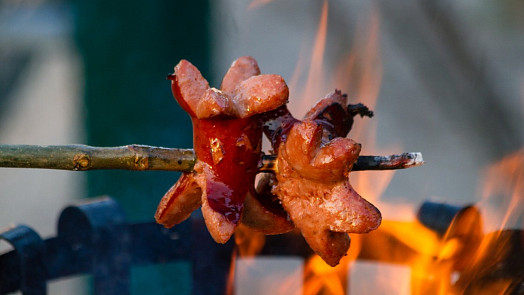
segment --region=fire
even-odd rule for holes
[[[265,5],[273,1],[274,0],[254,0],[249,4],[248,9],[249,10]]]
[[[396,266],[389,276],[385,276],[379,270],[370,277],[365,277],[369,285],[377,284],[371,292],[384,289],[390,294],[505,294],[512,291],[518,283],[524,281],[523,258],[524,236],[521,231],[505,231],[501,229],[512,227],[522,228],[524,185],[524,148],[487,169],[483,183],[482,200],[476,207],[464,207],[457,211],[442,232],[418,221],[411,206],[401,206],[383,203],[379,199],[393,178],[394,172],[376,174],[364,173],[352,174],[350,180],[358,192],[379,207],[387,218],[394,212],[413,217],[408,221],[384,221],[378,230],[366,235],[351,235],[352,244],[347,257],[336,268],[329,268],[316,256],[310,258],[305,267],[304,294],[347,294],[347,286],[358,282],[348,282],[348,271],[362,261],[372,261],[388,267]],[[378,44],[379,24],[378,12],[373,12],[366,27],[366,35],[359,29],[355,42],[355,46],[339,64],[333,76],[324,81],[322,77],[326,77],[322,61],[324,45],[317,42],[325,42],[327,16],[325,3],[318,30],[306,86],[302,97],[308,98],[307,94],[327,91],[321,87],[348,87],[343,91],[349,91],[349,97],[358,99],[373,109],[378,98],[382,71]],[[379,149],[376,144],[376,120],[358,121],[349,135],[362,143],[365,152],[379,154],[402,148]],[[503,277],[495,279],[489,277],[499,263],[507,264]],[[407,287],[393,291],[387,286],[396,286],[400,282],[408,282]],[[493,232],[486,234],[482,217],[487,216],[486,224]],[[302,73],[305,66],[299,62],[295,73]],[[295,74],[291,80],[295,88],[298,80]],[[515,255],[519,256],[516,262],[509,261]],[[519,272],[516,276],[510,274],[515,271]],[[323,81],[320,85],[313,81]],[[381,279],[389,277],[386,281]]]
[[[330,267],[316,255],[310,256],[302,267],[293,268],[293,276],[280,284],[280,289],[276,288],[273,294],[291,294],[292,286],[296,287],[292,294],[346,294],[352,290],[357,294],[477,294],[507,294],[524,282],[524,235],[521,230],[511,230],[515,228],[522,229],[524,212],[524,148],[486,169],[483,179],[478,204],[473,206],[455,207],[448,204],[440,204],[448,212],[447,218],[439,210],[428,223],[425,215],[436,209],[421,207],[418,217],[413,205],[384,203],[381,197],[394,176],[394,171],[351,173],[350,180],[356,191],[383,211],[385,219],[379,229],[365,235],[351,235],[351,248],[337,267]],[[353,48],[339,60],[333,63],[337,65],[335,69],[329,69],[325,60],[326,42],[328,35],[328,2],[324,1],[320,15],[314,43],[303,47],[299,55],[294,73],[288,82],[291,90],[290,106],[297,118],[306,112],[306,108],[333,89],[339,89],[348,94],[351,102],[361,102],[374,110],[378,100],[383,70],[379,51],[380,19],[377,9],[372,10],[365,25],[357,30]],[[399,146],[379,147],[376,142],[377,118],[357,120],[349,136],[362,144],[364,154],[390,154],[403,149]],[[241,227],[236,234],[239,256],[245,258],[255,256],[264,247],[265,237]],[[357,272],[366,269],[364,282],[352,279],[351,273]],[[271,0],[253,0],[250,8],[271,2]],[[243,265],[249,265],[255,261],[247,260]],[[304,273],[297,279],[297,273]]]
[[[306,112],[308,106],[312,105],[327,93],[335,89],[340,89],[349,96],[351,103],[361,102],[372,109],[376,106],[383,72],[379,47],[380,19],[377,9],[372,10],[366,25],[358,28],[354,42],[354,47],[344,56],[334,63],[339,66],[332,70],[326,70],[325,66],[324,57],[328,27],[328,2],[324,0],[314,44],[305,48],[312,47],[312,53],[308,63],[305,57],[304,50],[300,53],[294,73],[289,83],[292,96],[301,99],[291,100],[290,104],[294,113],[302,114]],[[360,194],[372,202],[378,202],[380,195],[384,192],[394,175],[394,171],[382,171],[380,175],[363,173],[351,176],[350,180]],[[359,120],[353,127],[349,136],[363,144],[363,153],[372,154],[384,154],[398,152],[402,146],[390,146],[386,148],[379,148],[376,143],[377,118],[370,120]],[[301,76],[307,72],[307,78]]]
[[[347,280],[348,262],[343,259],[339,265],[335,267],[330,267],[318,256],[314,255],[309,260],[306,265],[304,277],[304,295],[329,294],[345,294]]]
[[[265,235],[253,230],[248,227],[240,223],[235,232],[234,239],[235,237],[235,243],[237,246],[240,257],[251,257],[257,255],[262,249],[265,243]]]
[[[290,108],[296,117],[300,117],[306,112],[308,107],[312,105],[326,94],[335,89],[339,89],[348,94],[351,103],[361,102],[373,109],[378,98],[382,73],[379,46],[379,29],[380,25],[378,11],[374,10],[365,26],[359,29],[356,35],[354,48],[347,54],[333,63],[339,66],[334,69],[326,69],[324,58],[328,31],[328,15],[329,10],[328,1],[324,1],[320,15],[318,27],[313,44],[304,46],[301,51],[292,77],[288,82],[291,92]],[[361,242],[360,237],[354,236],[352,241],[350,251],[337,267],[329,267],[320,257],[313,255],[307,260],[303,270],[303,285],[302,294],[346,294],[349,268],[351,262],[357,259]],[[362,174],[355,176],[352,182],[360,193],[372,202],[377,201],[393,177],[393,172],[385,172],[380,175]],[[378,149],[375,144],[376,124],[367,120],[358,120],[349,136],[363,144],[365,150],[368,154],[375,153],[384,154],[388,151]],[[240,258],[250,257],[260,251],[264,244],[265,238],[243,227],[239,227],[235,234]],[[250,4],[249,9],[271,2],[271,0],[255,0]],[[311,56],[307,58],[307,52],[311,48]],[[246,263],[256,263],[250,260]]]
[[[440,203],[440,209],[422,207],[418,217],[419,221],[404,222],[384,221],[379,229],[370,234],[352,237],[361,239],[361,251],[358,256],[359,260],[375,261],[410,266],[410,292],[400,294],[512,294],[519,291],[524,280],[524,235],[522,229],[524,186],[524,148],[487,168],[482,179],[481,200],[476,206],[456,207]],[[450,219],[444,222],[437,219],[446,215],[442,208],[453,211]],[[435,214],[428,218],[426,214]]]
[[[522,265],[524,265],[524,237],[523,224],[524,206],[522,202],[524,198],[524,147],[486,169],[482,183],[481,200],[478,205],[483,209],[483,216],[486,216],[486,234],[472,257],[471,262],[465,269],[457,284],[460,287],[475,293],[486,294],[509,294],[513,292],[522,292],[522,283],[524,279],[524,271]],[[499,276],[493,276],[494,272]]]
[[[289,83],[292,97],[300,99],[291,100],[290,105],[293,111],[299,117],[307,111],[307,107],[312,105],[326,94],[334,89],[340,89],[347,94],[352,102],[361,102],[373,109],[378,98],[383,69],[381,63],[379,47],[379,33],[380,23],[377,9],[372,11],[365,26],[358,29],[354,42],[354,46],[348,53],[332,63],[337,65],[335,69],[326,68],[324,57],[328,32],[328,15],[329,9],[328,2],[324,1],[315,38],[312,45],[307,44],[302,48],[294,71]],[[351,132],[352,137],[367,134],[368,129],[377,129],[368,127],[367,124],[356,124]],[[306,52],[311,48],[311,56],[307,59]]]
[[[312,53],[308,64],[306,60],[304,52],[310,46],[303,47],[299,55],[299,58],[292,77],[289,84],[291,91],[291,95],[301,99],[290,102],[291,109],[300,115],[296,116],[299,117],[307,111],[308,107],[312,105],[324,95],[330,91],[326,89],[326,77],[323,66],[324,54],[327,36],[328,8],[328,2],[324,1],[318,28],[313,46]],[[309,69],[305,81],[303,75],[307,66]]]
[[[486,226],[491,230],[496,229],[509,228],[515,226],[522,228],[522,224],[517,224],[524,210],[524,205],[522,202],[524,199],[524,147],[518,151],[506,157],[499,162],[487,168],[484,174],[480,205],[486,209],[483,214],[488,217],[486,220]]]

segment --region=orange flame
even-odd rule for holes
[[[499,229],[517,226],[518,219],[524,212],[524,205],[522,202],[524,199],[524,147],[522,149],[506,157],[499,162],[488,168],[484,174],[483,185],[481,196],[481,201],[479,205],[485,207],[484,215],[487,216],[486,223],[487,227],[491,230]],[[518,226],[522,227],[522,223]]]
[[[319,22],[311,56],[306,64],[305,50],[310,46],[303,46],[299,54],[299,58],[292,77],[289,84],[292,97],[300,98],[291,102],[291,109],[295,112],[299,114],[298,118],[307,111],[313,104],[327,93],[324,70],[324,55],[326,43],[328,23],[328,2],[324,1]],[[304,72],[304,68],[308,68],[308,74],[305,81],[301,78]]]
[[[524,198],[524,147],[486,169],[483,180],[483,185],[479,207],[483,208],[483,214],[486,218],[486,234],[474,253],[471,263],[466,267],[461,278],[457,283],[462,288],[466,288],[474,293],[489,294],[510,294],[517,286],[519,280],[524,280],[517,275],[522,269],[522,264],[517,269],[510,268],[512,264],[518,264],[518,258],[522,262],[522,247],[524,243],[523,223],[524,206],[522,202]],[[503,274],[495,281],[490,279],[494,271]],[[511,230],[516,228],[521,230]]]
[[[325,93],[319,92],[324,83],[323,60],[325,49],[327,33],[328,9],[328,2],[324,1],[320,20],[313,48],[313,53],[311,57],[309,71],[303,95],[300,96],[307,101],[318,100]],[[303,104],[308,106],[313,104]]]
[[[262,249],[265,243],[265,235],[252,229],[240,223],[235,231],[234,239],[237,246],[240,257],[251,257],[257,255]]]
[[[355,45],[346,56],[334,62],[338,66],[334,69],[326,69],[324,59],[328,28],[328,2],[324,1],[314,42],[312,46],[306,46],[302,47],[295,69],[289,83],[292,96],[299,99],[291,101],[292,110],[300,115],[306,112],[308,107],[312,105],[330,91],[334,89],[340,89],[349,95],[350,100],[357,100],[374,109],[378,97],[382,75],[382,68],[379,49],[379,30],[380,24],[378,10],[374,9],[365,28],[359,27],[354,41]],[[311,57],[307,60],[305,53],[309,47],[312,47]],[[307,79],[302,79],[305,72],[307,68]],[[353,134],[358,133],[352,130]]]
[[[252,257],[258,254],[262,249],[265,243],[265,236],[259,232],[253,230],[247,226],[240,223],[236,228],[234,237],[236,246],[236,251],[234,251],[231,260],[230,269],[227,282],[225,294],[230,295],[234,295],[235,283],[236,279],[235,279],[237,264],[239,258]]]
[[[379,32],[380,22],[377,10],[373,11],[365,28],[359,28],[355,40],[355,45],[346,56],[336,63],[338,68],[331,70],[325,70],[324,55],[327,35],[328,13],[328,4],[324,2],[309,64],[306,66],[305,50],[301,51],[290,85],[291,91],[303,90],[293,97],[300,97],[299,104],[292,106],[292,111],[300,113],[306,112],[306,108],[322,97],[328,92],[334,89],[340,89],[348,94],[351,103],[361,102],[373,109],[378,98],[382,72],[379,48]],[[352,235],[351,247],[348,253],[336,267],[330,267],[316,255],[308,260],[305,268],[304,285],[304,294],[346,294],[347,289],[349,266],[357,257],[361,247],[361,237],[357,235]],[[371,201],[376,201],[386,188],[393,177],[393,172],[387,172],[379,175],[363,173],[351,176],[351,182],[362,196]],[[385,152],[379,151],[375,143],[376,123],[369,122],[374,120],[359,120],[351,132],[350,136],[363,144],[365,151],[369,153]],[[309,66],[308,74],[304,85],[299,85],[301,75]]]
[[[304,295],[329,294],[345,294],[347,279],[348,263],[343,261],[335,267],[331,267],[324,262],[319,256],[314,255],[308,260],[304,274]]]
[[[372,109],[376,106],[382,75],[382,69],[379,48],[379,32],[380,22],[377,10],[373,11],[366,26],[358,28],[354,46],[347,55],[342,57],[340,61],[332,62],[337,65],[336,69],[328,69],[324,60],[328,30],[328,2],[324,1],[320,15],[319,22],[313,45],[306,44],[302,48],[292,77],[289,81],[291,96],[290,109],[299,117],[318,100],[334,89],[339,89],[348,94],[351,103],[362,102]],[[359,236],[354,236],[348,256],[344,257],[339,265],[333,268],[329,266],[319,257],[315,255],[309,258],[304,268],[303,294],[346,294],[349,266],[358,256],[361,242]],[[387,186],[394,173],[386,172],[378,179],[376,174],[361,174],[354,180],[359,187],[357,189],[363,196],[372,200],[377,200]],[[237,243],[239,258],[254,255],[259,252],[264,243],[264,237],[243,227],[238,228],[235,237]],[[372,120],[359,120],[352,132],[351,137],[362,143],[368,153],[379,152],[375,145],[376,123],[371,123]],[[270,2],[270,0],[255,0],[251,3],[250,9]],[[309,58],[307,53],[311,49]]]
[[[475,207],[466,207],[460,210],[451,222],[445,234],[441,236],[418,221],[406,222],[384,221],[379,229],[367,235],[351,237],[361,239],[361,251],[357,259],[385,262],[409,266],[411,270],[409,294],[511,294],[523,279],[522,274],[522,253],[523,235],[522,230],[510,230],[514,228],[522,229],[523,203],[524,193],[524,147],[486,169],[482,183],[481,197],[482,201]],[[487,217],[488,230],[483,229],[483,221],[480,216]],[[482,215],[477,207],[484,209]],[[391,280],[388,284],[395,284]]]
[[[308,107],[333,89],[339,89],[348,94],[350,101],[363,103],[372,109],[376,106],[383,72],[380,55],[379,46],[380,18],[377,9],[372,10],[368,22],[365,27],[358,27],[353,47],[347,55],[333,64],[339,65],[334,70],[326,70],[324,66],[324,57],[328,25],[328,4],[325,0],[322,10],[311,56],[307,65],[303,47],[299,55],[298,61],[290,82],[290,87],[293,97],[301,98],[290,102],[292,111],[300,115],[306,112]],[[380,175],[374,174],[360,173],[351,177],[351,181],[359,193],[372,202],[376,202],[389,184],[395,171],[384,171]],[[391,146],[381,149],[377,147],[376,142],[377,118],[371,120],[362,120],[355,124],[349,136],[363,144],[363,153],[372,154],[386,154],[401,150],[401,146]],[[305,81],[301,78],[306,68],[308,74]]]
[[[483,269],[489,269],[495,261],[502,261],[509,256],[507,248],[512,248],[513,233],[501,230],[515,226],[523,227],[522,218],[524,211],[524,148],[486,170],[479,205],[484,210],[481,215],[476,207],[463,208],[451,222],[445,234],[440,234],[415,220],[413,204],[401,206],[384,203],[379,200],[394,176],[394,171],[352,173],[349,180],[361,195],[379,207],[386,218],[378,230],[366,235],[351,235],[351,248],[347,255],[336,268],[329,267],[317,256],[310,257],[304,266],[303,294],[346,294],[349,281],[349,273],[359,261],[377,261],[381,264],[400,265],[410,270],[391,274],[384,283],[377,272],[376,278],[366,278],[375,284],[395,285],[399,282],[409,281],[409,290],[397,289],[404,294],[502,294],[512,288],[514,282],[510,279],[501,279],[479,290],[477,283],[488,275]],[[365,27],[358,27],[353,47],[347,55],[336,63],[336,69],[328,69],[324,59],[328,29],[328,2],[324,1],[313,46],[306,46],[301,49],[294,72],[290,81],[292,111],[301,114],[306,113],[306,108],[335,88],[347,93],[351,102],[362,102],[373,110],[377,104],[382,76],[382,67],[379,48],[380,18],[377,10],[373,9]],[[357,121],[349,136],[363,144],[363,154],[388,154],[401,150],[401,146],[378,147],[376,143],[377,118]],[[248,256],[257,254],[263,245],[264,238],[239,228],[237,243],[240,256]],[[393,214],[409,216],[409,221],[393,221],[387,218]],[[253,7],[270,2],[272,0],[256,0],[251,3]],[[484,230],[482,217],[486,217],[487,225],[493,232]],[[290,284],[284,284],[281,288],[289,288]]]
[[[268,4],[275,0],[253,0],[249,5],[247,9],[249,10],[254,9],[261,6]]]

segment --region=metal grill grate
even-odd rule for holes
[[[0,256],[0,295],[20,290],[24,294],[47,294],[47,281],[82,274],[91,274],[93,278],[93,293],[99,295],[130,294],[130,275],[132,267],[180,261],[188,261],[192,264],[193,294],[202,295],[223,294],[226,289],[232,259],[235,249],[233,240],[223,245],[214,242],[207,231],[202,219],[192,218],[171,229],[166,229],[153,221],[141,223],[128,223],[119,204],[109,197],[67,207],[61,212],[58,222],[57,236],[44,240],[31,227],[19,225],[0,233],[0,239],[9,243],[15,249]],[[460,280],[456,283],[466,290],[472,290],[489,282],[511,278],[513,294],[521,294],[524,289],[524,251],[523,242],[524,232],[520,230],[502,230],[488,235],[505,238],[494,239],[491,246],[494,250],[505,247],[504,255],[490,256],[480,263],[482,272],[465,266],[459,267]],[[453,233],[467,242],[480,234],[480,214],[473,206],[460,207],[447,204],[426,202],[420,208],[417,217],[420,222],[444,238],[459,224],[466,220],[472,221],[461,231]],[[267,236],[260,255],[281,255],[307,258],[313,254],[300,234],[292,233],[287,235]],[[372,260],[387,262],[388,258],[376,256],[372,250],[362,248],[358,260]],[[397,242],[392,236],[385,248],[394,247]],[[389,262],[404,264],[403,260],[393,259]]]
[[[14,250],[0,256],[0,295],[19,290],[25,295],[34,294],[47,294],[46,281],[58,278],[81,274],[92,274],[94,294],[130,294],[130,270],[132,266],[171,262],[172,261],[191,260],[194,264],[193,271],[195,280],[207,281],[207,284],[194,284],[194,294],[220,294],[225,287],[233,246],[232,242],[225,245],[218,245],[209,237],[201,220],[192,219],[183,223],[172,229],[166,229],[154,222],[128,224],[121,209],[115,201],[109,198],[104,198],[65,208],[59,218],[57,236],[44,240],[28,226],[19,225],[0,234],[0,238],[10,243]]]

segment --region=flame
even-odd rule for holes
[[[327,32],[328,10],[328,2],[325,0],[322,9],[321,16],[313,48],[313,53],[311,57],[309,71],[304,92],[301,97],[307,101],[318,100],[324,93],[320,90],[325,83],[323,80],[325,76],[323,69],[323,60],[325,49]],[[309,106],[314,104],[305,103]]]
[[[300,98],[291,101],[290,105],[294,113],[298,113],[297,117],[306,112],[308,107],[312,105],[327,93],[335,89],[340,89],[347,94],[351,103],[362,102],[371,109],[375,108],[378,99],[383,70],[381,62],[379,46],[380,20],[378,9],[373,9],[365,26],[358,26],[353,48],[339,60],[333,63],[339,66],[332,70],[325,68],[324,56],[328,29],[328,4],[326,0],[323,5],[315,39],[313,46],[304,46],[301,51],[293,74],[289,84],[293,97]],[[393,178],[394,171],[385,171],[379,174],[358,173],[350,178],[351,182],[364,197],[372,202],[377,202]],[[360,120],[355,124],[349,136],[363,144],[363,153],[372,154],[384,154],[397,152],[403,148],[399,145],[393,145],[383,148],[379,148],[376,143],[377,118],[370,120]],[[309,47],[313,48],[309,61],[306,57],[305,51]],[[306,80],[301,76],[307,71]]]
[[[238,259],[245,257],[253,257],[259,253],[262,249],[265,243],[265,236],[262,234],[240,223],[235,230],[234,238],[236,246],[235,250],[232,254],[230,268],[227,281],[226,290],[225,294],[231,295],[235,293],[234,291],[235,287],[235,277]],[[254,260],[251,260],[251,263],[254,263]]]
[[[347,277],[346,277],[348,262],[343,260],[340,264],[335,267],[331,267],[324,262],[318,255],[314,255],[307,262],[304,274],[304,295],[327,294],[345,294]]]
[[[364,28],[357,26],[356,36],[354,42],[354,46],[348,54],[339,62],[334,75],[331,80],[330,88],[339,87],[343,87],[340,85],[347,85],[345,91],[349,91],[349,96],[360,100],[373,110],[378,99],[382,76],[383,71],[380,54],[379,38],[380,28],[380,17],[376,8],[371,11],[369,19]],[[353,129],[352,133],[363,132]],[[355,126],[357,129],[362,127]]]
[[[365,104],[372,109],[376,106],[383,71],[380,57],[379,42],[380,17],[376,8],[372,10],[365,27],[358,27],[353,47],[346,55],[332,63],[338,65],[335,69],[326,68],[324,58],[328,29],[328,2],[324,1],[315,38],[312,45],[305,44],[300,51],[296,66],[289,83],[291,94],[295,99],[290,102],[292,110],[300,116],[312,105],[326,94],[334,89],[339,89],[348,94],[351,101],[357,100]],[[356,129],[351,132],[356,135],[367,134],[367,130],[355,130],[368,128],[364,127],[359,127],[355,125]],[[309,48],[313,49],[308,60],[306,53]],[[307,77],[302,77],[307,71]]]
[[[439,234],[438,230],[417,221],[403,222],[385,220],[378,230],[367,235],[352,235],[352,239],[360,239],[361,251],[358,256],[359,261],[375,261],[409,266],[411,270],[410,279],[410,290],[407,294],[511,294],[524,279],[522,268],[524,261],[523,254],[524,235],[522,229],[524,186],[524,147],[487,168],[483,174],[480,197],[481,201],[474,206],[464,207],[456,213],[443,234]],[[393,280],[385,284],[396,284]],[[369,278],[374,283],[375,278]]]
[[[326,76],[324,69],[324,55],[326,43],[328,24],[328,2],[324,1],[322,8],[318,27],[314,42],[312,46],[305,44],[301,49],[297,63],[289,84],[290,86],[291,95],[297,99],[290,102],[291,108],[293,112],[298,114],[297,117],[301,117],[314,103],[330,91],[327,89]],[[311,47],[313,49],[309,60],[307,60],[305,51]],[[305,81],[303,75],[307,69],[307,74]]]
[[[349,52],[339,60],[329,62],[338,66],[334,69],[326,67],[325,55],[328,32],[328,22],[329,6],[327,0],[323,3],[313,44],[305,43],[300,51],[294,72],[288,83],[291,91],[290,108],[296,117],[300,117],[317,101],[335,89],[339,89],[348,94],[350,103],[363,103],[372,109],[376,106],[382,75],[382,70],[379,47],[379,32],[380,22],[377,8],[372,12],[365,26],[359,27],[354,41],[355,45]],[[356,235],[352,241],[350,250],[337,267],[330,267],[319,257],[314,255],[308,259],[304,267],[304,277],[303,294],[346,294],[347,276],[349,269],[350,262],[357,258],[360,247],[360,238]],[[370,200],[378,200],[393,176],[392,172],[381,173],[380,179],[374,174],[361,174],[353,180],[360,186],[357,190],[366,198]],[[264,238],[244,227],[240,226],[235,235],[239,257],[249,257],[259,252],[264,243]],[[356,129],[349,136],[362,143],[368,153],[382,152],[375,146],[376,122],[372,124],[371,120],[359,120],[355,124]],[[271,0],[255,0],[250,4],[249,9],[271,2]]]
[[[298,104],[292,106],[293,111],[301,114],[307,111],[307,107],[313,104],[331,90],[340,89],[347,94],[351,103],[362,102],[373,110],[376,105],[378,98],[382,74],[379,46],[379,35],[380,19],[377,9],[373,10],[366,25],[358,28],[353,48],[340,60],[335,62],[338,66],[332,70],[326,69],[324,57],[328,25],[328,4],[325,0],[321,13],[318,27],[310,59],[306,58],[305,49],[301,50],[296,67],[290,82],[290,90],[299,93],[292,96],[299,97]],[[305,267],[304,284],[304,294],[346,294],[347,288],[349,267],[352,261],[356,260],[362,247],[362,240],[360,235],[351,235],[351,247],[347,256],[343,258],[338,266],[330,267],[319,257],[315,255],[308,260]],[[389,172],[377,174],[359,173],[350,177],[351,182],[359,193],[367,199],[373,202],[377,201],[392,179],[394,172]],[[364,149],[368,154],[388,152],[377,148],[375,139],[377,126],[374,120],[358,120],[349,136],[362,143]],[[301,78],[308,68],[306,80]],[[389,151],[397,147],[388,147]]]
[[[274,1],[275,0],[253,0],[249,5],[247,9],[250,10],[254,9],[261,6],[268,4]]]
[[[404,269],[384,276],[379,269],[372,277],[366,277],[366,284],[384,290],[401,282],[408,282],[408,288],[397,288],[397,294],[504,294],[513,290],[515,282],[513,278],[489,279],[496,266],[512,260],[512,250],[524,244],[524,238],[517,232],[505,230],[514,227],[522,228],[524,205],[524,148],[486,169],[479,195],[480,202],[475,206],[461,208],[442,233],[416,220],[414,204],[391,204],[381,201],[381,197],[394,176],[394,171],[351,173],[350,180],[356,191],[379,208],[385,218],[380,228],[366,235],[351,234],[351,248],[338,266],[331,268],[315,255],[308,258],[303,269],[303,294],[346,294],[349,286],[360,283],[349,280],[349,274],[359,267],[358,262],[376,262],[381,265],[400,266]],[[339,89],[348,94],[350,103],[362,102],[371,109],[375,109],[379,96],[383,70],[379,51],[380,21],[378,10],[373,9],[363,26],[357,28],[353,48],[339,60],[326,62],[325,56],[328,33],[328,2],[324,0],[313,44],[304,43],[298,57],[295,69],[289,83],[291,94],[290,109],[299,117],[320,98],[334,89]],[[378,147],[376,139],[379,118],[357,120],[349,136],[362,144],[364,154],[387,154],[397,152],[403,148],[398,145]],[[247,257],[258,254],[265,241],[264,237],[240,227],[235,238],[239,247],[239,256]],[[271,2],[271,0],[254,0],[249,7],[254,7]],[[282,290],[289,290],[291,283],[281,285]],[[328,64],[336,64],[336,68],[330,69]],[[516,253],[523,253],[519,247]]]
[[[521,149],[505,157],[501,160],[487,168],[482,181],[481,200],[477,205],[483,209],[483,215],[486,221],[486,234],[482,239],[473,255],[470,263],[465,267],[462,275],[457,284],[462,288],[470,290],[475,293],[488,294],[510,294],[524,278],[522,271],[522,256],[524,240],[522,217],[524,213],[524,206],[522,202],[524,198],[524,148]],[[495,280],[491,277],[494,272],[500,275]],[[513,264],[517,264],[517,268],[512,268]]]
[[[231,258],[230,268],[229,271],[226,284],[226,289],[224,293],[227,295],[233,295],[234,293],[234,286],[235,278],[234,278],[236,271],[237,252],[233,251]]]
[[[242,224],[239,224],[235,231],[235,235],[234,236],[238,251],[239,257],[251,257],[257,255],[262,249],[265,243],[265,236],[261,233],[254,230]]]
[[[479,205],[487,209],[482,213],[487,217],[486,224],[489,230],[508,228],[514,226],[518,226],[522,227],[522,224],[518,225],[518,219],[524,212],[524,206],[522,202],[524,199],[524,147],[486,169],[482,182],[483,186]]]

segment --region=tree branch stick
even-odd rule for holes
[[[148,170],[155,170],[191,172],[196,160],[193,149],[166,148],[135,144],[117,147],[95,147],[84,145],[56,145],[48,146],[26,145],[0,145],[0,167],[23,168],[37,168],[79,171],[106,169],[117,169],[141,171]],[[354,165],[352,171],[401,169],[419,166],[424,164],[421,153],[404,153],[399,155],[379,156],[360,156]],[[276,157],[271,155],[263,155],[259,172],[276,172]]]
[[[424,161],[421,153],[417,152],[408,152],[406,153],[389,155],[385,156],[372,156],[360,155],[350,171],[388,170],[405,169],[424,165]],[[277,157],[273,155],[263,155],[261,163],[261,167],[259,167],[259,172],[273,172],[277,171],[276,163],[277,161]]]
[[[47,146],[25,145],[0,145],[0,167],[35,168],[55,169],[79,171],[103,169],[113,169],[136,170],[140,171],[147,170],[191,171],[196,160],[193,150],[189,149],[179,149],[155,147],[143,145],[129,145],[117,147],[95,147],[84,145],[57,145]]]

